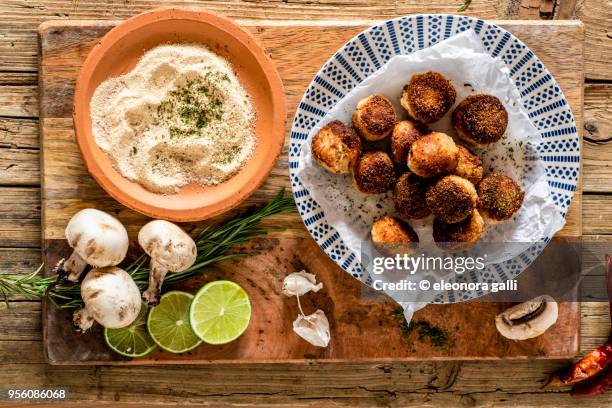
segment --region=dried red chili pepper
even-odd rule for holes
[[[572,385],[593,377],[600,373],[609,365],[612,360],[612,344],[607,343],[599,347],[589,353],[579,361],[567,369],[562,370],[551,377],[545,386],[557,386]]]
[[[580,383],[586,380],[593,379],[583,385],[575,386],[576,395],[594,395],[603,392],[612,386],[612,369],[608,369],[605,373],[606,367],[612,367],[612,329],[610,335],[606,343],[592,351],[575,364],[551,376],[545,386],[557,386],[572,385]],[[608,296],[610,303],[610,314],[612,323],[612,258],[606,254],[607,286]]]
[[[603,375],[584,382],[576,385],[572,388],[571,395],[579,397],[588,396],[593,396],[601,394],[612,388],[612,369],[608,368],[608,369]]]

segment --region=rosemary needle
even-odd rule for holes
[[[460,8],[458,10],[459,12],[463,12],[467,10],[469,7],[471,3],[471,0],[464,0],[464,2]]]

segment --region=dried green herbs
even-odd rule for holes
[[[417,340],[423,343],[428,342],[433,346],[437,348],[448,348],[453,346],[453,341],[449,332],[428,322],[423,320],[407,322],[404,320],[403,309],[399,308],[393,312],[394,317],[399,320],[401,320],[399,327],[401,331],[406,337],[410,337],[413,333],[417,333]]]

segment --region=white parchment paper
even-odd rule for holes
[[[482,92],[496,95],[508,110],[509,122],[505,136],[500,142],[476,152],[482,159],[486,173],[492,170],[502,171],[520,184],[526,193],[523,205],[513,219],[499,224],[488,224],[480,241],[534,243],[552,235],[564,226],[565,221],[553,202],[545,174],[545,165],[536,152],[536,146],[543,141],[541,136],[530,120],[520,102],[520,93],[510,78],[508,69],[502,60],[493,58],[485,51],[481,42],[472,30],[454,36],[431,47],[408,55],[396,56],[347,94],[310,133],[300,152],[298,175],[302,183],[322,208],[327,222],[337,230],[347,247],[360,258],[362,243],[370,239],[370,228],[374,220],[384,215],[395,215],[391,192],[380,195],[365,195],[352,188],[351,176],[328,173],[313,160],[310,147],[312,138],[326,123],[336,119],[348,123],[358,101],[375,92],[390,98],[401,118],[405,118],[405,112],[399,103],[403,87],[413,74],[428,71],[437,71],[452,81],[457,93],[456,105],[472,92]],[[431,218],[410,222],[420,237],[421,247],[431,242]],[[511,250],[501,250],[488,256],[488,264],[494,264],[513,258],[521,252],[520,246],[513,245]],[[430,125],[430,129],[440,131],[455,136],[450,117],[454,106],[442,120]],[[407,318],[411,317],[413,311],[425,305],[431,297],[424,297],[420,303],[408,307],[406,311]]]

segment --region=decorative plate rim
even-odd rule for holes
[[[501,58],[510,70],[510,76],[521,93],[521,103],[545,141],[537,150],[546,163],[546,178],[553,194],[553,200],[564,219],[573,198],[579,176],[581,155],[578,130],[569,104],[562,90],[550,72],[528,46],[510,32],[490,22],[472,17],[447,14],[415,14],[386,20],[373,25],[354,36],[333,53],[315,75],[305,91],[298,105],[291,127],[289,153],[289,172],[293,194],[301,217],[309,233],[326,254],[345,271],[369,284],[369,277],[364,278],[356,257],[348,248],[338,248],[344,245],[340,236],[331,225],[327,224],[323,211],[301,183],[296,173],[301,148],[312,128],[324,118],[330,107],[311,101],[312,95],[322,94],[326,101],[339,100],[357,84],[379,68],[394,55],[407,54],[423,49],[468,29],[474,29],[486,49],[492,56]],[[552,237],[548,236],[515,258],[494,266],[496,275],[504,280],[515,277],[529,266],[544,249]],[[435,303],[450,303],[473,299],[486,294],[478,291],[449,291],[437,297]],[[349,48],[359,55],[359,65],[355,65],[355,59],[349,55]],[[397,35],[403,35],[401,26],[412,29],[406,38]],[[358,74],[363,74],[363,60],[370,64],[363,78]],[[333,78],[327,71],[335,72],[342,81]],[[432,34],[430,24],[439,31]],[[307,125],[303,126],[304,118],[310,118]],[[566,163],[567,167],[559,167],[556,163]],[[388,57],[381,56],[381,47]],[[557,126],[555,122],[563,124],[562,129]],[[407,49],[407,42],[413,45]],[[377,59],[383,59],[382,65]]]

